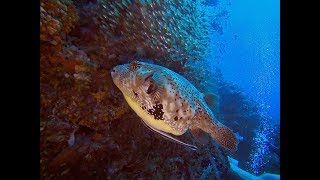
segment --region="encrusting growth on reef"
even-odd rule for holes
[[[136,58],[148,58],[161,65],[165,65],[178,72],[183,72],[187,61],[198,61],[204,54],[204,47],[207,43],[204,34],[208,33],[207,24],[205,19],[208,15],[188,1],[159,1],[136,1],[127,0],[123,1],[67,0],[40,0],[40,7],[40,153],[40,179],[70,178],[79,179],[94,179],[143,178],[199,178],[204,170],[211,164],[210,157],[214,157],[219,176],[223,177],[229,169],[229,164],[225,151],[213,142],[195,152],[189,150],[155,135],[145,127],[124,100],[123,96],[113,83],[109,72],[113,66],[129,62]],[[181,139],[194,143],[191,136],[187,133]],[[216,173],[212,172],[207,177],[218,178]]]

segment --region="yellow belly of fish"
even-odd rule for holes
[[[133,99],[128,96],[124,95],[125,99],[129,105],[136,113],[142,120],[152,127],[158,130],[176,135],[180,135],[184,134],[180,132],[176,130],[175,130],[167,124],[162,120],[158,120],[154,119],[154,116],[150,115],[141,108],[138,103],[136,103]]]

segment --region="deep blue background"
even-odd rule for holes
[[[213,43],[219,42],[220,50],[215,53],[220,53],[220,57],[217,65],[220,67],[223,75],[227,80],[241,87],[248,96],[259,103],[263,107],[261,110],[272,118],[278,124],[280,117],[280,71],[279,73],[280,65],[280,12],[279,8],[280,4],[279,0],[239,0],[231,1],[231,5],[228,5],[229,17],[223,27],[223,35],[215,34],[213,38]]]

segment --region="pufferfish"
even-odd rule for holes
[[[148,127],[167,138],[196,150],[198,147],[182,142],[173,136],[182,136],[189,128],[193,136],[199,139],[199,134],[204,134],[203,131],[208,134],[219,144],[225,148],[233,151],[237,149],[238,140],[232,131],[217,120],[213,113],[208,106],[205,101],[204,95],[200,92],[186,79],[182,76],[164,67],[157,65],[138,61],[134,61],[128,64],[120,65],[116,66],[111,70],[111,74],[114,84],[119,88],[128,104],[136,113]]]

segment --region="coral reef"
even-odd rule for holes
[[[227,175],[229,167],[226,156],[223,149],[211,144],[205,147],[201,147],[200,150],[195,152],[172,142],[166,140],[150,131],[139,122],[133,113],[132,116],[125,119],[118,119],[99,125],[105,127],[100,130],[96,130],[80,125],[72,125],[64,121],[54,120],[49,121],[42,127],[46,127],[41,132],[41,165],[42,169],[41,173],[41,177],[60,178],[87,179],[92,178],[98,179],[141,178],[145,179],[194,178],[200,178],[205,168],[214,166],[216,170],[210,169],[206,174],[207,178],[222,178]],[[75,128],[75,143],[71,146],[66,143]],[[191,137],[183,137],[183,139],[188,139]]]
[[[40,37],[41,43],[47,42],[55,46],[62,43],[63,40],[73,27],[75,22],[77,18],[77,12],[75,7],[72,2],[73,1],[67,0],[43,0],[40,4]]]
[[[127,0],[123,1],[55,0],[40,0],[40,93],[40,179],[98,179],[139,178],[148,179],[189,178],[193,179],[203,177],[219,179],[224,177],[228,173],[229,165],[225,150],[221,148],[213,141],[207,146],[202,146],[195,152],[160,137],[143,126],[139,119],[124,100],[121,93],[112,82],[109,71],[112,66],[130,61],[137,57],[153,59],[155,63],[165,66],[182,73],[187,72],[187,61],[200,61],[205,53],[205,47],[208,42],[206,38],[211,29],[206,18],[215,15],[205,8],[201,9],[201,0],[194,3],[190,1],[135,1]],[[195,143],[190,134],[188,133],[180,139]]]

